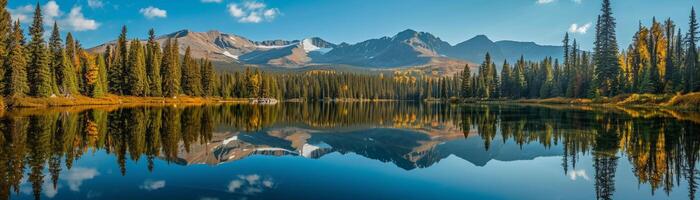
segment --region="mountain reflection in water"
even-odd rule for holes
[[[300,161],[282,159],[290,157],[321,160],[338,156],[356,159],[354,155],[392,165],[404,171],[432,168],[442,161],[452,163],[450,157],[458,158],[481,168],[489,168],[489,162],[531,161],[540,158],[557,158],[561,159],[558,173],[573,180],[583,179],[592,181],[589,196],[599,199],[612,199],[617,197],[660,198],[678,198],[695,199],[698,177],[698,160],[700,155],[699,114],[690,112],[613,108],[489,105],[459,106],[444,104],[382,103],[311,104],[287,103],[273,106],[227,105],[205,106],[135,107],[122,108],[104,107],[41,110],[18,110],[5,113],[0,121],[0,171],[3,177],[0,183],[1,199],[48,198],[58,199],[111,198],[142,198],[145,193],[169,187],[168,179],[145,179],[136,189],[144,193],[114,197],[107,196],[121,177],[128,180],[132,169],[140,177],[163,170],[187,174],[189,170],[214,170],[214,166],[257,159],[261,156],[272,159],[258,162],[285,165]],[[282,184],[286,179],[257,174],[255,167],[243,169],[249,172],[232,177],[223,189],[210,195],[222,197],[239,196],[258,198],[293,197]],[[79,166],[77,162],[119,169],[110,180],[97,180],[110,174],[109,170]],[[633,191],[624,190],[617,194],[615,181],[646,186]],[[183,182],[181,186],[195,193],[207,193],[207,188],[195,188],[195,183]],[[632,172],[633,178],[615,176],[623,170]],[[490,192],[469,190],[473,193],[504,198]],[[592,171],[586,172],[580,164],[592,162]],[[555,194],[548,198],[544,196],[522,198],[554,199]],[[448,193],[446,198],[465,198]],[[94,180],[89,191],[81,190]],[[684,194],[676,194],[676,188],[682,188]],[[389,166],[373,164],[374,169]],[[348,181],[344,186],[359,186]],[[167,195],[156,195],[149,197],[162,198]],[[311,178],[304,186],[313,185]],[[413,200],[422,196],[406,196]],[[369,198],[382,198],[365,194]],[[145,168],[148,172],[137,172]]]

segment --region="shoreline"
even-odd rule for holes
[[[439,102],[461,104],[492,104],[555,105],[598,106],[656,108],[661,108],[679,110],[687,110],[696,111],[700,110],[700,93],[689,93],[687,94],[629,94],[608,98],[589,99],[579,98],[560,98],[562,97],[543,99],[467,99],[463,101],[457,101],[453,98],[448,100],[436,99],[429,99],[424,101],[408,100],[386,99],[324,99],[315,102],[328,103],[365,103],[388,102],[425,102],[430,103]],[[163,97],[142,97],[109,95],[104,97],[94,98],[84,96],[64,97],[35,98],[29,97],[13,98],[5,97],[2,104],[5,109],[36,108],[74,107],[87,106],[136,106],[140,105],[151,106],[178,104],[194,105],[230,103],[237,104],[251,104],[249,98],[228,98],[224,99],[219,97],[198,97],[178,96],[177,98]],[[278,101],[281,103],[302,103],[307,101],[299,99],[286,99]]]

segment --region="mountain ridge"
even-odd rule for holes
[[[421,32],[411,29],[407,29],[392,36],[370,39],[353,44],[345,43],[335,44],[318,37],[312,37],[295,40],[285,40],[281,39],[254,41],[242,36],[225,33],[215,30],[204,32],[197,32],[186,29],[156,37],[157,41],[162,44],[168,39],[178,39],[180,46],[180,54],[184,53],[185,48],[190,47],[192,52],[192,56],[196,58],[207,58],[218,62],[258,65],[286,68],[298,68],[319,64],[356,66],[362,68],[381,69],[404,68],[423,66],[454,68],[460,68],[467,64],[481,63],[486,53],[490,53],[495,62],[500,65],[501,60],[514,61],[522,55],[529,60],[539,60],[547,57],[562,58],[562,46],[540,45],[534,42],[523,42],[507,40],[493,41],[485,35],[477,35],[467,40],[453,45],[428,32]],[[107,46],[114,45],[116,41],[111,41],[89,49],[93,53],[104,52]]]

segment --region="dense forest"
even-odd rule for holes
[[[698,50],[696,43],[698,39],[698,24],[694,9],[691,9],[689,29],[685,37],[670,18],[661,23],[654,18],[649,28],[639,23],[639,29],[634,36],[633,42],[626,50],[618,51],[615,29],[616,24],[611,9],[610,0],[603,0],[602,14],[598,18],[593,52],[581,51],[575,39],[571,40],[567,32],[563,41],[564,58],[562,62],[548,58],[538,62],[530,62],[520,58],[513,67],[505,61],[499,76],[494,63],[488,54],[475,75],[470,74],[467,67],[461,77],[461,97],[496,98],[543,98],[558,97],[581,98],[609,97],[630,93],[645,93],[658,94],[662,93],[693,92],[700,90]]]
[[[615,30],[616,23],[612,13],[610,1],[604,0],[597,22],[594,47],[592,52],[580,50],[576,40],[566,34],[563,41],[563,61],[549,58],[537,62],[527,61],[522,57],[514,65],[504,61],[500,73],[488,53],[476,72],[471,72],[469,66],[465,66],[464,71],[452,77],[438,76],[431,74],[414,74],[399,71],[374,74],[365,74],[319,70],[296,73],[276,73],[247,68],[243,72],[225,73],[216,73],[210,60],[193,58],[187,46],[182,57],[177,39],[169,39],[161,45],[156,40],[155,30],[150,29],[148,40],[128,39],[126,25],[122,29],[115,45],[110,45],[104,53],[93,54],[82,48],[80,43],[69,32],[63,40],[58,26],[55,22],[47,42],[44,38],[45,27],[40,5],[37,4],[32,23],[29,27],[29,43],[19,21],[13,22],[6,8],[7,0],[0,0],[0,63],[3,67],[0,71],[0,92],[7,97],[72,97],[79,95],[94,97],[109,95],[152,97],[176,97],[182,95],[197,97],[303,99],[310,100],[333,99],[390,99],[411,100],[463,98],[496,99],[545,98],[558,97],[581,98],[612,97],[620,94],[639,93],[684,93],[700,91],[700,74],[697,43],[699,29],[694,9],[691,9],[689,27],[684,36],[682,30],[670,19],[660,22],[654,19],[649,27],[640,24],[632,44],[625,50],[619,51]]]

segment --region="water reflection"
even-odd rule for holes
[[[5,113],[0,120],[0,174],[0,194],[3,200],[20,193],[31,194],[36,199],[54,197],[61,187],[78,192],[85,181],[93,179],[105,173],[94,168],[74,167],[74,163],[82,158],[90,159],[96,152],[103,152],[115,158],[121,176],[129,177],[128,161],[146,160],[145,164],[136,164],[153,171],[171,164],[186,166],[201,164],[214,165],[242,160],[255,155],[319,158],[332,153],[353,154],[391,164],[405,170],[428,168],[453,155],[477,166],[485,166],[492,160],[505,161],[530,160],[540,157],[561,156],[562,175],[571,179],[593,180],[596,199],[614,199],[616,192],[616,177],[621,159],[627,159],[638,184],[649,185],[652,197],[660,190],[668,196],[677,187],[687,188],[688,199],[695,199],[698,177],[697,165],[700,148],[697,114],[671,111],[609,108],[474,105],[461,107],[443,104],[379,103],[321,104],[289,104],[273,106],[221,105],[214,106],[146,107],[114,108],[104,107],[50,111],[42,110],[22,110]],[[278,187],[275,178],[254,173],[241,174],[228,181],[225,192],[247,196],[262,194]],[[137,187],[144,191],[154,191],[162,189],[171,184],[165,179],[146,179]],[[594,172],[586,171],[578,166],[582,158],[590,159]],[[157,166],[157,160],[168,161],[163,165]],[[99,191],[90,191],[92,195],[99,195]]]

